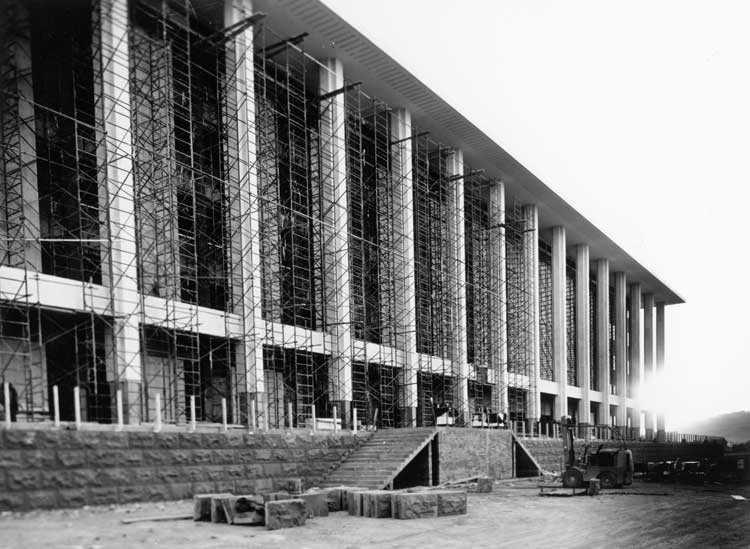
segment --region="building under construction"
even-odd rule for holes
[[[119,401],[126,423],[153,423],[159,405],[165,422],[188,422],[193,404],[197,421],[219,422],[225,404],[231,423],[247,424],[251,417],[262,427],[304,426],[313,418],[338,417],[346,428],[354,421],[380,427],[466,425],[502,414],[518,429],[537,430],[567,414],[580,424],[664,430],[664,419],[638,405],[638,384],[664,365],[664,307],[682,300],[453,108],[318,0],[2,0],[0,66],[0,374],[17,392],[19,422],[50,421],[56,393],[62,420],[71,420],[79,407],[82,421],[113,423]]]

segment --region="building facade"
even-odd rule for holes
[[[50,420],[56,391],[62,420],[73,420],[76,398],[83,421],[113,422],[120,402],[126,423],[153,422],[158,406],[166,422],[187,422],[193,405],[197,421],[220,422],[224,405],[233,423],[256,421],[263,427],[302,426],[313,417],[337,417],[385,427],[471,423],[478,413],[506,414],[516,427],[536,431],[568,414],[581,424],[664,431],[664,418],[638,405],[637,386],[664,366],[664,307],[682,300],[452,108],[319,1],[295,0],[73,0],[61,3],[3,0],[2,97],[0,187],[0,373],[18,395],[20,421]]]

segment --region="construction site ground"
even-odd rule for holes
[[[187,520],[123,523],[123,519],[192,513],[192,501],[152,503],[19,513],[3,513],[0,519],[0,547],[49,547],[91,549],[140,547],[211,548],[248,547],[296,547],[319,548],[344,547],[688,547],[750,547],[750,487],[695,487],[637,482],[629,488],[603,492],[597,496],[568,496],[561,490],[558,496],[539,496],[538,478],[495,483],[494,492],[486,494],[469,493],[468,515],[413,520],[375,519],[349,516],[346,512],[331,513],[328,517],[310,519],[303,527],[272,531],[256,526],[233,526]],[[747,501],[732,500],[732,494],[747,497]]]

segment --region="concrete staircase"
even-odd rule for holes
[[[345,485],[376,489],[385,489],[392,481],[435,437],[438,431],[434,428],[414,428],[412,429],[389,429],[376,431],[370,439],[349,455],[338,468],[331,472],[323,482],[323,486],[332,486]]]

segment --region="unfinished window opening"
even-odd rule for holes
[[[224,121],[236,117],[236,109],[228,113],[225,48],[205,39],[212,29],[201,26],[192,13],[175,4],[166,5],[161,9],[144,0],[131,3],[132,30],[130,34],[131,66],[131,103],[133,123],[137,229],[140,253],[139,280],[143,294],[168,298],[226,311],[229,303],[229,217],[225,202],[235,177],[228,164],[227,147],[230,143]]]
[[[98,140],[103,137],[95,131],[95,110],[91,9],[88,1],[75,0],[63,3],[31,2],[31,41],[33,92],[34,101],[40,106],[35,109],[36,161],[39,208],[39,235],[41,239],[42,272],[57,276],[102,284],[102,252],[101,239],[108,236],[100,230],[100,198],[98,166]]]

